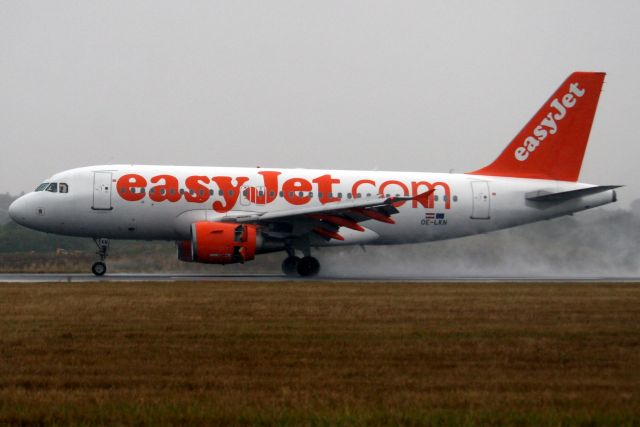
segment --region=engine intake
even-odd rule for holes
[[[178,258],[183,261],[193,261],[202,263],[217,264],[243,263],[254,259],[257,245],[256,240],[257,233],[255,225],[214,222],[198,222],[191,225],[191,241],[182,241],[178,243]],[[190,242],[190,248],[185,247]]]

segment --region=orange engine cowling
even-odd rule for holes
[[[213,222],[198,222],[191,225],[191,260],[202,263],[217,264],[243,263],[254,259],[256,251],[256,225]],[[179,258],[183,260],[180,255],[184,254],[184,258],[189,258],[186,250],[181,251],[179,242]]]

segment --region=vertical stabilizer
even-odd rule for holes
[[[577,181],[582,163],[605,75],[601,72],[573,72],[533,117],[493,163],[469,174],[496,176]]]

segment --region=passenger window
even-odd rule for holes
[[[458,201],[458,196],[456,195],[453,196],[453,201],[456,202]]]
[[[57,183],[50,183],[46,190],[47,191],[55,193],[57,192]]]

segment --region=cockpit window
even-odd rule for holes
[[[57,193],[57,183],[50,183],[46,189],[46,191],[55,193],[56,191]]]
[[[59,186],[59,192],[62,193],[68,193],[68,184],[64,183],[60,183]]]
[[[44,189],[50,184],[45,182],[45,183],[40,184],[35,190],[36,192],[40,191],[44,191]]]

